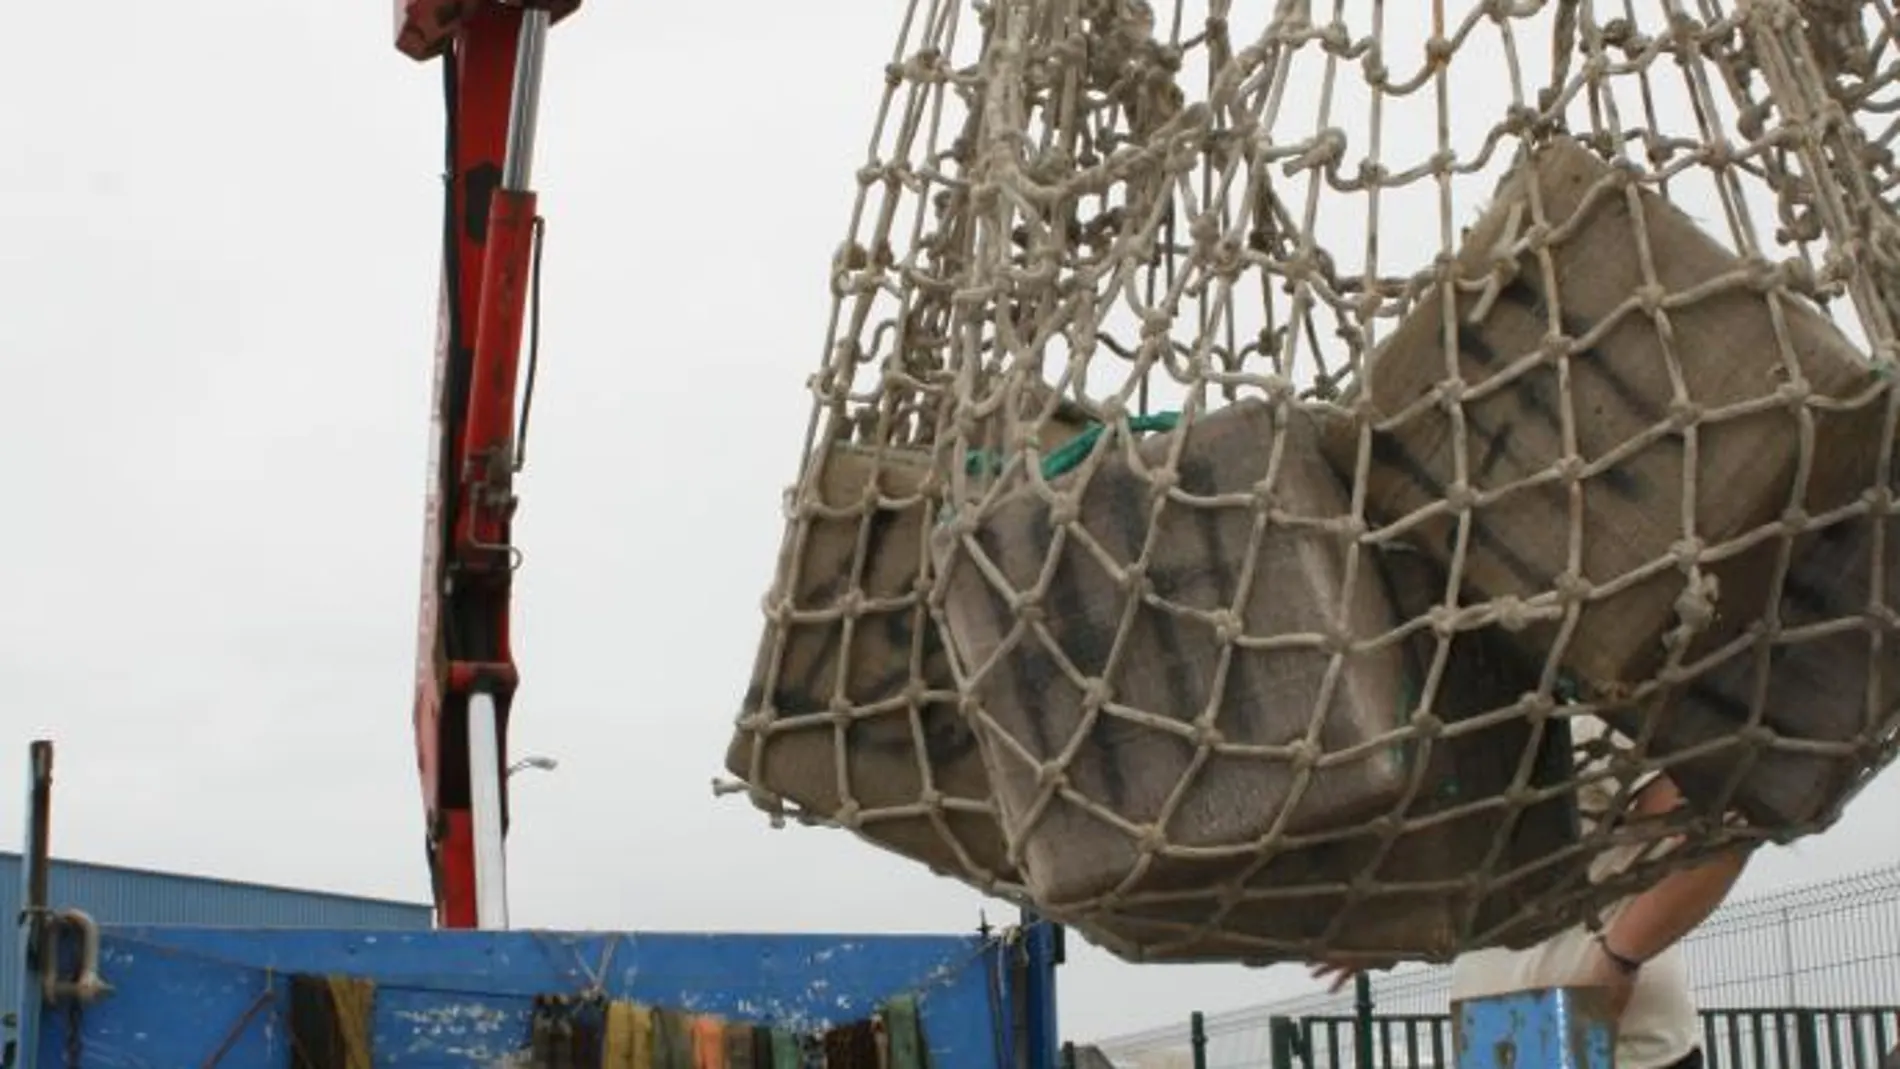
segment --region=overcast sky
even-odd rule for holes
[[[168,4],[13,5],[0,127],[0,405],[10,474],[0,557],[1,760],[24,760],[31,737],[59,743],[58,852],[86,859],[422,900],[428,896],[409,710],[438,261],[441,130],[439,72],[393,51],[387,0],[342,4],[177,0]],[[554,35],[536,171],[548,223],[543,361],[520,518],[517,752],[553,755],[561,769],[517,780],[511,901],[519,925],[627,929],[961,931],[1010,911],[834,832],[771,829],[743,800],[710,795],[757,640],[758,610],[780,534],[779,492],[792,475],[829,306],[826,285],[901,9],[893,0],[652,4],[596,1]],[[1078,944],[1062,980],[1067,1033],[1085,1039],[1308,990],[1298,971],[1128,966]],[[1754,890],[1884,863],[1900,854],[1893,777],[1865,794],[1834,833],[1759,858],[1745,885]],[[0,828],[20,826],[18,790],[0,792]]]

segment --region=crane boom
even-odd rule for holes
[[[543,45],[548,26],[576,10],[581,0],[396,0],[396,47],[414,60],[442,62],[446,113],[446,178],[438,339],[435,362],[413,720],[427,822],[427,855],[439,927],[505,927],[506,739],[518,678],[510,640],[510,583],[518,555],[511,541],[519,451],[517,412],[522,330],[540,226],[536,196],[529,185]]]

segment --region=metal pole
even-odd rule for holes
[[[15,1009],[17,1025],[13,1064],[22,1069],[34,1069],[38,1060],[43,997],[41,952],[44,944],[49,892],[50,850],[50,813],[53,764],[53,743],[38,739],[31,744],[28,773],[28,805],[23,857],[21,913],[17,921],[20,927],[19,988]]]
[[[524,11],[519,35],[509,124],[501,187],[507,191],[522,192],[528,191],[532,168],[541,81],[550,14],[545,8],[530,8]]]
[[[1374,1069],[1373,1020],[1374,1005],[1369,977],[1362,971],[1355,974],[1355,999],[1356,1021],[1355,1049],[1359,1069]]]
[[[1297,1043],[1296,1026],[1290,1018],[1282,1016],[1275,1016],[1269,1019],[1270,1069],[1294,1069],[1294,1060]]]
[[[1020,922],[1024,933],[1027,953],[1025,974],[1026,1030],[1029,1049],[1028,1062],[1035,1069],[1054,1069],[1061,1056],[1055,970],[1062,957],[1061,932],[1059,927],[1036,916],[1031,910],[1020,910]]]
[[[492,694],[478,691],[469,701],[468,720],[472,829],[474,842],[477,927],[485,929],[504,929],[508,927],[505,848],[502,825],[502,772],[500,764],[498,710]]]
[[[1781,927],[1784,961],[1784,1005],[1791,1007],[1796,1006],[1796,977],[1794,961],[1794,946],[1792,937],[1790,911],[1785,907],[1780,912]]]
[[[1190,1032],[1193,1069],[1207,1069],[1207,1037],[1204,1014],[1200,1011],[1193,1011],[1190,1020]]]

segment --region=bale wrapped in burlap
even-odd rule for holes
[[[963,716],[939,635],[920,593],[927,559],[926,530],[944,496],[944,478],[929,479],[934,457],[922,448],[875,448],[836,441],[807,470],[782,547],[753,674],[726,756],[726,769],[751,787],[756,805],[773,812],[788,800],[807,813],[852,828],[867,839],[937,870],[985,887],[1014,879],[995,818],[988,779]],[[1057,405],[1054,416],[1039,423],[1040,409],[985,421],[977,436],[1000,447],[1027,427],[1047,451],[1078,434],[1084,418],[1073,406]]]
[[[1797,536],[1779,593],[1777,638],[1758,628],[1754,643],[1632,709],[1606,711],[1606,718],[1632,737],[1649,725],[1648,754],[1668,759],[1664,767],[1688,799],[1710,808],[1736,812],[1766,828],[1830,823],[1878,764],[1876,749],[1894,745],[1900,711],[1900,524],[1886,505],[1831,523]],[[1772,540],[1749,555],[1759,569],[1750,576],[1772,584],[1780,540]],[[1760,677],[1762,646],[1768,658],[1766,679]],[[1702,643],[1697,655],[1717,652],[1712,643]],[[1872,572],[1877,559],[1882,570],[1879,583]]]
[[[1409,828],[1378,878],[1397,882],[1464,879],[1473,881],[1443,905],[1451,920],[1431,948],[1434,960],[1449,960],[1465,941],[1519,947],[1538,942],[1575,920],[1573,912],[1561,904],[1588,881],[1590,856],[1576,849],[1582,828],[1576,795],[1569,791],[1535,799],[1534,793],[1572,785],[1575,772],[1569,721],[1545,701],[1543,717],[1534,712],[1540,672],[1521,657],[1510,635],[1496,626],[1478,626],[1448,634],[1445,664],[1426,712],[1446,725],[1466,727],[1445,733],[1433,748],[1426,781],[1438,789],[1422,795],[1405,815]],[[1391,543],[1377,557],[1402,619],[1426,620],[1447,594],[1448,576],[1430,555],[1409,544]],[[1408,676],[1422,702],[1439,642],[1433,628],[1417,631],[1406,644]],[[1441,823],[1422,823],[1425,817],[1454,814]]]
[[[1779,520],[1789,509],[1800,463],[1803,408],[1813,424],[1812,461],[1801,506],[1810,515],[1843,506],[1870,486],[1881,445],[1876,371],[1820,312],[1722,248],[1677,207],[1642,189],[1639,229],[1622,184],[1599,184],[1618,172],[1573,140],[1558,137],[1507,179],[1496,202],[1467,236],[1454,264],[1458,381],[1447,384],[1443,300],[1430,291],[1373,356],[1357,404],[1374,429],[1365,511],[1378,524],[1425,515],[1413,533],[1445,564],[1454,557],[1459,509],[1470,509],[1471,533],[1461,579],[1466,602],[1491,602],[1520,626],[1519,647],[1539,661],[1558,643],[1560,617],[1574,603],[1580,614],[1559,658],[1586,698],[1630,702],[1663,670],[1669,649],[1724,642],[1760,618],[1770,599],[1757,552],[1710,553]],[[1546,219],[1550,279],[1532,239],[1520,254],[1513,243],[1532,224],[1532,178]],[[1684,501],[1690,501],[1701,552],[1697,582],[1687,572],[1697,552],[1684,534]],[[1580,571],[1567,575],[1572,523],[1580,531]],[[1697,434],[1695,468],[1685,477],[1688,428]],[[1565,428],[1575,435],[1577,460],[1565,462]],[[1783,350],[1791,352],[1804,384],[1796,386]],[[1679,403],[1672,385],[1672,364],[1687,394]],[[1461,443],[1467,482],[1456,487]],[[1457,409],[1465,421],[1463,444],[1452,419]],[[1666,334],[1644,305],[1666,314]],[[1334,458],[1350,471],[1351,454]]]
[[[1280,824],[1291,833],[1347,824],[1389,807],[1404,789],[1408,772],[1400,749],[1375,742],[1404,722],[1402,652],[1394,645],[1354,650],[1394,627],[1393,611],[1375,570],[1362,563],[1348,597],[1341,592],[1352,541],[1343,489],[1316,449],[1314,424],[1304,411],[1252,399],[1192,420],[1180,430],[1135,443],[1141,462],[1131,465],[1117,436],[1099,462],[1053,480],[1072,496],[1073,525],[1057,523],[1054,506],[1031,483],[980,509],[966,509],[936,535],[945,632],[964,670],[982,750],[1027,886],[1046,907],[1064,908],[1109,892],[1130,879],[1146,887],[1165,886],[1171,870],[1197,869],[1178,859],[1152,857],[1155,847],[1249,844]],[[1173,471],[1178,493],[1153,513],[1158,488],[1149,480],[1178,435],[1186,439]],[[1047,589],[1025,613],[1011,604],[1018,593],[1037,589],[1052,553]],[[1244,575],[1252,585],[1232,615]],[[999,589],[986,574],[992,568],[1008,589]],[[1210,708],[1212,724],[1194,724]]]
[[[1588,879],[1587,855],[1578,850],[1579,822],[1574,795],[1560,792],[1538,801],[1526,793],[1562,786],[1574,772],[1567,721],[1553,715],[1533,737],[1533,718],[1514,711],[1537,686],[1537,677],[1491,627],[1453,632],[1438,685],[1426,694],[1439,640],[1429,627],[1403,639],[1405,689],[1419,701],[1413,710],[1445,725],[1421,763],[1419,787],[1405,806],[1325,841],[1290,848],[1237,881],[1210,871],[1209,893],[1172,902],[1119,904],[1075,921],[1079,931],[1124,957],[1151,962],[1329,960],[1375,967],[1402,960],[1447,962],[1472,942],[1520,947],[1538,942],[1575,919],[1563,903]],[[1421,619],[1440,601],[1446,588],[1445,575],[1424,555],[1402,544],[1382,548],[1376,558],[1401,617]],[[1220,898],[1231,890],[1252,894],[1220,913]],[[1512,793],[1521,765],[1525,773],[1523,796]],[[1395,831],[1397,837],[1380,853],[1382,838]]]

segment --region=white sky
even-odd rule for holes
[[[0,566],[1,761],[45,735],[61,746],[55,837],[62,855],[415,899],[427,898],[409,705],[437,272],[441,151],[439,73],[392,50],[387,5],[179,0],[167,4],[13,5],[0,90],[0,436],[12,461]],[[520,522],[518,753],[552,754],[561,770],[517,780],[511,899],[519,925],[586,928],[760,930],[964,930],[1010,911],[834,832],[773,830],[741,800],[710,796],[750,661],[807,403],[801,389],[823,346],[828,258],[839,240],[901,6],[889,0],[653,5],[596,1],[554,35],[535,181],[549,220],[544,347]],[[1062,980],[1069,1037],[1108,1035],[1309,989],[1297,971],[1124,966],[1076,942]],[[1826,836],[1760,857],[1745,886],[1755,890],[1881,864],[1900,854],[1899,785],[1887,776]],[[19,791],[0,792],[0,826],[20,826]]]

